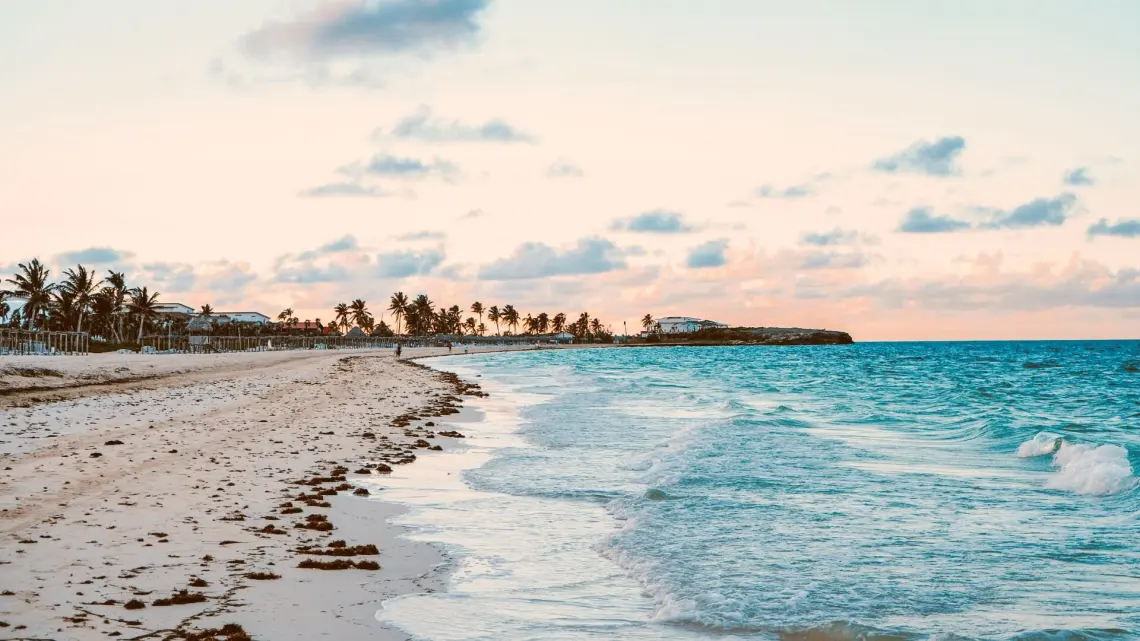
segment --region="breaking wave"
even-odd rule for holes
[[[1020,445],[1017,452],[1017,457],[1026,458],[1053,455],[1053,465],[1058,469],[1046,482],[1045,487],[1087,495],[1109,495],[1118,494],[1136,487],[1137,483],[1128,455],[1128,450],[1122,446],[1107,444],[1074,444],[1055,434],[1042,432]]]

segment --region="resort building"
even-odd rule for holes
[[[227,316],[232,322],[253,323],[264,325],[269,323],[271,319],[267,316],[257,312],[218,312],[218,315]]]
[[[179,303],[158,303],[154,306],[156,311],[160,316],[187,317],[195,315],[195,311],[192,307]]]
[[[671,316],[657,319],[656,323],[661,333],[667,334],[678,333],[694,333],[702,329],[719,328],[728,328],[727,324],[709,320],[704,320],[692,317],[675,317]]]

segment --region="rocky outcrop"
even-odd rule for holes
[[[689,334],[651,336],[649,340],[639,341],[644,344],[721,345],[842,345],[855,343],[850,334],[841,331],[820,329],[756,327],[754,328],[712,328]]]
[[[818,329],[786,328],[746,328],[738,331],[747,332],[747,337],[740,339],[753,343],[779,345],[835,345],[850,344],[854,342],[850,334],[841,331]],[[720,331],[734,332],[732,329]]]

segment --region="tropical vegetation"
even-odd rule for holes
[[[36,259],[18,265],[16,273],[2,281],[6,289],[0,289],[0,326],[39,331],[87,331],[99,341],[110,344],[139,344],[147,333],[184,333],[188,328],[189,318],[175,319],[160,313],[159,294],[144,286],[129,286],[123,273],[110,270],[102,276],[82,265],[64,270],[58,281],[53,281],[50,270]],[[565,313],[521,313],[511,304],[485,306],[480,300],[468,305],[439,305],[426,294],[408,295],[403,292],[395,292],[379,315],[390,314],[393,326],[375,318],[366,300],[358,298],[332,307],[333,319],[327,327],[318,320],[301,322],[293,308],[285,308],[275,317],[278,322],[262,326],[243,324],[242,334],[290,333],[347,334],[357,328],[363,334],[377,336],[467,335],[472,336],[537,336],[568,332],[578,341],[611,341],[612,333],[600,320],[583,311],[573,320]],[[194,322],[189,329],[217,330],[219,321],[212,305],[204,304]]]

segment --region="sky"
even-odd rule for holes
[[[0,0],[0,275],[37,256],[57,274],[72,264],[118,270],[172,302],[272,315],[289,306],[302,318],[330,319],[334,304],[362,297],[378,317],[393,292],[426,293],[439,305],[512,304],[523,313],[591,312],[616,331],[636,328],[643,314],[698,316],[738,325],[843,329],[859,340],[1140,338],[1140,52],[1140,3],[1129,1],[851,0],[196,0]]]

